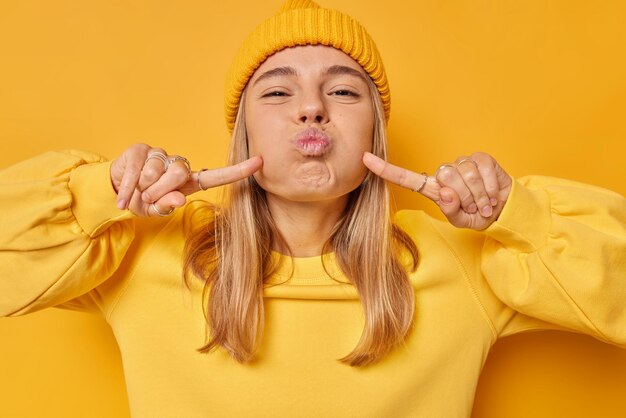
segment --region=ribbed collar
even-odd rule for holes
[[[359,299],[356,290],[340,270],[334,253],[328,253],[321,256],[307,257],[290,257],[273,252],[272,256],[274,261],[280,262],[276,271],[266,282],[265,297],[315,299]]]

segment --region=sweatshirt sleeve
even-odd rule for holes
[[[48,307],[61,305],[90,291],[108,278],[118,267],[134,236],[133,214],[116,208],[116,196],[110,180],[110,163],[97,155],[76,151],[49,152],[9,167],[0,171],[0,207],[4,208],[0,221],[0,316],[16,316]]]
[[[505,334],[532,328],[533,321],[537,320],[573,331],[585,333],[620,346],[626,346],[626,199],[619,194],[600,188],[566,180],[537,176],[522,178],[515,181],[508,201],[498,220],[484,231],[486,235],[480,259],[482,275],[497,298],[519,313],[501,331]]]

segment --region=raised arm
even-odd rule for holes
[[[109,278],[120,266],[135,235],[135,221],[138,216],[166,215],[172,209],[184,205],[186,196],[199,190],[239,180],[252,174],[263,164],[258,156],[237,165],[203,172],[199,179],[198,173],[190,171],[185,160],[167,155],[164,151],[142,144],[130,146],[117,160],[109,162],[94,154],[79,151],[49,152],[0,171],[0,204],[4,209],[0,224],[0,316],[14,316],[61,304],[85,294]],[[151,155],[156,152],[162,153],[163,160]],[[97,309],[98,300],[94,298],[92,308]]]
[[[489,155],[478,153],[443,165],[433,177],[392,165],[370,154],[364,155],[364,163],[375,173],[388,180],[421,193],[435,202],[453,226],[481,231],[480,235],[458,232],[447,228],[440,230],[467,266],[479,295],[498,332],[503,335],[549,325],[585,333],[615,344],[626,346],[626,199],[617,193],[597,187],[561,179],[537,176],[513,180]]]
[[[132,213],[115,208],[115,195],[109,175],[110,164],[97,155],[76,151],[49,152],[0,171],[0,203],[4,209],[0,224],[0,316],[20,315],[50,306],[58,305],[87,292],[106,279],[119,265],[134,236]]]
[[[500,300],[520,313],[619,345],[626,347],[626,199],[619,194],[600,188],[566,180],[537,176],[518,179],[515,183],[507,205],[497,221],[484,231],[487,237],[481,255],[481,270],[489,286]],[[527,325],[523,319],[513,319],[500,330],[504,335],[523,330]]]

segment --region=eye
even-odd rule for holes
[[[262,97],[283,97],[288,95],[284,92],[280,91],[270,91],[270,92],[263,94]]]
[[[351,97],[349,96],[355,97],[359,97],[361,96],[357,93],[353,91],[345,89],[340,89],[331,93],[331,95],[341,96],[346,97]]]

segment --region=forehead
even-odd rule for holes
[[[255,79],[261,74],[274,68],[289,66],[295,68],[300,74],[304,74],[314,72],[321,72],[332,66],[345,66],[353,68],[365,76],[366,74],[360,65],[351,57],[342,51],[329,46],[319,45],[306,45],[286,48],[274,54],[265,60],[254,73],[251,79]]]

